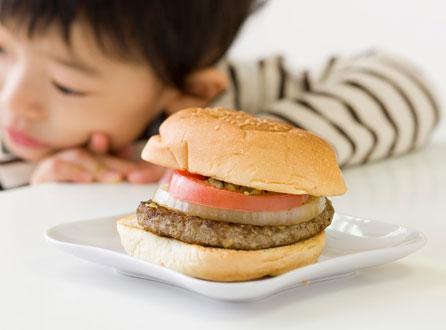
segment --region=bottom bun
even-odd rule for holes
[[[194,277],[207,280],[228,282],[233,281],[244,281],[263,277],[268,275],[276,276],[291,270],[316,262],[325,245],[325,235],[324,231],[309,239],[290,245],[258,250],[238,250],[208,247],[194,244],[189,244],[175,239],[158,236],[141,228],[138,223],[135,214],[121,219],[117,223],[117,229],[126,252],[131,255],[144,260],[185,274]]]

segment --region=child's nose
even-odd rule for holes
[[[32,120],[39,120],[43,118],[45,114],[44,107],[41,101],[41,96],[39,96],[39,86],[37,86],[32,81],[32,77],[24,72],[17,72],[15,75],[9,76],[4,83],[1,95],[1,106],[15,115],[23,119]]]

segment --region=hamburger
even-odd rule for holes
[[[330,225],[334,212],[332,205],[326,196],[340,195],[346,193],[346,186],[333,149],[326,141],[311,133],[281,122],[253,117],[245,112],[218,108],[190,108],[178,112],[166,119],[160,127],[160,134],[151,137],[142,152],[142,159],[174,170],[169,183],[159,186],[151,199],[140,203],[135,214],[117,221],[117,227],[123,246],[128,254],[142,259],[197,278],[215,281],[243,281],[269,276],[275,276],[317,261],[325,245],[325,228]]]

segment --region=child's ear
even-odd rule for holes
[[[166,110],[169,115],[179,110],[190,107],[202,107],[207,105],[211,102],[229,86],[229,80],[225,73],[215,68],[208,68],[199,70],[193,73],[186,79],[185,84],[186,91],[177,91],[175,95],[166,106]]]

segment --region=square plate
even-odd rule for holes
[[[63,250],[90,261],[112,267],[122,274],[169,284],[183,288],[215,299],[235,301],[246,301],[259,299],[286,289],[313,283],[330,280],[350,275],[356,270],[396,260],[410,254],[423,246],[426,242],[426,238],[421,232],[401,226],[372,220],[367,220],[344,215],[335,214],[332,224],[326,229],[327,244],[317,263],[294,270],[276,277],[269,277],[251,281],[227,283],[200,280],[136,258],[126,254],[121,244],[116,228],[116,221],[123,216],[115,216],[75,222],[58,225],[49,229],[45,236],[48,241]]]

